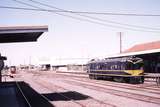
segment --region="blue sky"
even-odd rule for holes
[[[0,26],[6,26],[29,25],[48,25],[49,31],[41,36],[36,43],[18,43],[4,44],[0,44],[0,51],[2,55],[7,55],[8,59],[5,64],[11,64],[15,65],[22,64],[27,64],[31,62],[35,64],[42,60],[47,60],[60,59],[63,61],[64,58],[77,58],[96,57],[105,56],[118,53],[119,51],[119,37],[117,32],[122,32],[123,36],[122,38],[123,42],[123,50],[124,50],[136,44],[147,42],[160,40],[160,33],[144,32],[122,29],[123,26],[105,22],[99,22],[107,24],[105,26],[84,21],[77,20],[70,18],[58,15],[54,13],[48,12],[43,12],[22,10],[18,10],[4,9],[0,8],[1,17],[0,18]],[[68,10],[79,11],[102,12],[125,13],[148,14],[160,14],[160,0],[35,0],[37,1],[54,6],[60,8]],[[156,28],[160,29],[160,22],[159,17],[128,16],[94,15],[87,15],[109,21],[112,21],[125,24]],[[19,7],[32,8],[32,7],[21,4],[12,0],[0,0],[0,6],[10,6]],[[23,0],[23,2],[31,4],[35,6],[39,6],[46,9],[53,9],[43,6],[41,6],[28,0]],[[76,15],[77,14],[61,13],[65,15],[70,15],[76,17],[86,19],[86,18]],[[110,27],[111,26],[118,26],[118,28]],[[160,32],[157,29],[156,32]],[[91,20],[90,18],[86,20]]]

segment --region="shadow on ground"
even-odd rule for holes
[[[43,95],[48,99],[51,101],[64,101],[79,100],[85,100],[91,97],[88,96],[80,93],[79,93],[75,91],[69,91],[67,92],[53,93],[46,93],[41,95]]]
[[[0,107],[54,107],[54,105],[50,103],[50,102],[45,99],[31,87],[26,83],[22,81],[20,82],[4,82],[0,83]],[[22,93],[23,91],[23,95]],[[29,105],[28,103],[29,101]]]

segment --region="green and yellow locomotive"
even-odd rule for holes
[[[92,60],[87,64],[88,68],[87,73],[89,74],[89,78],[92,79],[101,79],[99,78],[109,79],[120,82],[135,83],[143,83],[144,81],[144,77],[143,72],[144,74],[143,65],[143,59],[137,57],[131,56],[130,57],[126,57],[110,58],[106,58],[102,60]]]

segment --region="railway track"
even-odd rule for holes
[[[102,83],[103,81],[103,83],[108,85],[109,83],[109,85],[113,84],[111,85],[115,84],[115,86],[125,86],[123,87],[127,86],[125,87],[131,87],[135,89],[138,88],[144,89],[149,90],[147,89],[156,90],[158,93],[160,90],[160,89],[157,85],[152,83],[151,85],[151,82],[146,82],[143,84],[130,84],[124,83],[112,82],[114,81],[110,82],[112,81],[102,80],[91,80],[93,81],[100,81]],[[64,75],[70,77],[74,77],[81,78],[81,81],[83,79],[87,79],[87,81],[91,81],[90,80],[88,77],[84,76],[85,77],[81,76],[75,75],[77,76],[73,75],[69,75],[61,73],[55,73],[58,75]],[[68,73],[71,74],[73,73]],[[99,82],[95,82],[97,83]]]
[[[29,86],[29,85],[22,81],[11,81],[13,82],[9,81],[11,82],[4,82],[0,83],[0,106],[3,107],[53,107],[53,105],[51,104],[39,94]]]
[[[77,78],[72,78],[72,79],[85,82],[93,83],[101,85],[114,87],[126,89],[130,90],[147,92],[156,94],[160,94],[160,89],[156,89],[145,87],[135,85],[131,84],[132,85],[122,83],[118,83],[106,81],[92,80]]]
[[[39,74],[33,75],[34,79],[33,81],[40,85],[41,86],[52,92],[57,93],[60,91],[58,90],[69,92],[67,91],[71,92],[71,90],[74,94],[74,91],[72,91],[73,88],[64,87],[64,86],[58,84],[54,84],[54,82],[59,81],[66,83],[64,84],[68,84],[71,86],[79,86],[86,89],[91,90],[95,90],[95,91],[104,93],[108,94],[112,96],[118,96],[114,98],[116,98],[121,97],[119,98],[131,99],[132,102],[136,101],[140,102],[138,104],[141,102],[151,105],[160,106],[160,96],[159,88],[155,87],[154,88],[148,87],[151,84],[142,84],[138,85],[119,83],[107,81],[91,80],[87,78],[83,78],[76,76],[72,75],[68,76],[62,74],[52,73],[44,75],[37,73]],[[92,97],[92,101],[95,102],[102,104],[104,107],[104,105],[114,107],[120,105],[114,104],[113,102],[109,103],[111,102],[108,103],[109,99],[106,104],[105,100],[101,100],[93,98]],[[62,95],[59,96],[63,97],[69,101],[70,101],[74,104],[73,105],[75,104],[81,107],[85,107],[86,106],[84,102],[82,101],[76,101],[71,98],[67,96],[65,97]],[[55,79],[57,80],[52,82],[51,81]],[[144,93],[150,93],[150,95],[146,94]],[[55,86],[57,90],[55,90]],[[135,92],[131,92],[133,91],[137,91]],[[89,96],[91,95],[89,94],[88,94]],[[54,75],[51,75],[52,74]],[[147,86],[144,86],[145,85]],[[111,87],[113,88],[110,88]],[[128,91],[125,91],[126,90]],[[137,92],[138,91],[138,94]],[[141,94],[142,93],[144,94]],[[67,97],[69,98],[66,98]]]
[[[140,101],[150,104],[148,103],[154,104],[160,106],[160,97],[157,94],[157,97],[154,97],[141,94],[132,93],[118,90],[111,88],[113,89],[107,88],[105,87],[106,83],[105,85],[103,84],[100,85],[104,85],[103,86],[99,86],[99,84],[97,85],[98,84],[94,82],[90,84],[88,83],[93,80],[87,81],[89,80],[84,81],[82,78],[78,78],[78,82],[75,78],[68,79],[70,78],[68,78],[67,77],[62,80],[62,81],[73,86],[80,86],[84,88],[97,91],[106,93],[111,95],[120,96],[118,97],[128,98],[136,101]],[[51,77],[50,80],[47,81],[52,81]],[[114,104],[113,101],[112,104]],[[158,93],[153,93],[156,94]],[[45,76],[44,78],[46,78]],[[63,78],[62,76],[61,78]],[[118,82],[117,84],[119,84]],[[158,96],[159,98],[157,98]]]
[[[18,82],[16,81],[15,80],[16,84],[16,85],[19,91],[23,97],[28,106],[28,107],[32,107],[31,104],[25,95]]]
[[[69,98],[69,97],[59,93],[52,89],[51,88],[50,86],[52,85],[47,85],[49,84],[43,81],[43,83],[46,83],[44,84],[40,83],[42,82],[35,81],[36,83],[42,86],[42,87],[47,89],[55,93],[56,93],[62,97],[67,101],[68,100],[72,102],[73,103],[77,104],[81,107],[86,107],[84,105],[80,103],[73,100],[71,99],[73,98]],[[60,88],[62,87],[57,87]]]
[[[160,98],[150,96],[137,94],[136,93],[132,93],[118,90],[112,88],[111,90],[111,88],[107,88],[104,86],[105,87],[96,85],[92,84],[94,83],[90,84],[86,83],[88,82],[76,81],[66,80],[66,84],[67,83],[74,85],[78,85],[76,84],[83,86],[81,87],[88,88],[94,90],[96,90],[107,93],[114,95],[123,97],[132,99],[140,101],[152,103],[160,105]]]
[[[160,94],[160,88],[158,87],[152,87],[156,85],[154,84],[147,83],[135,85],[136,84],[130,84],[120,83],[107,81],[99,80],[91,80],[85,77],[79,76],[79,78],[76,74],[76,76],[72,75],[69,75],[66,77],[65,73],[64,75],[66,79],[68,77],[73,77],[71,78],[77,80],[77,79],[81,81],[93,83],[103,85],[114,87],[126,89],[131,90],[137,91],[141,91],[155,94]],[[56,72],[56,76],[59,75],[63,75],[63,73],[57,74]],[[76,78],[73,78],[74,77]]]
[[[61,96],[65,98],[70,101],[72,101],[72,102],[77,104],[81,106],[82,107],[86,107],[86,104],[82,102],[84,101],[81,102],[72,100],[74,99],[72,98],[71,98],[62,94],[59,93],[52,88],[52,87],[56,88],[55,87],[64,91],[71,92],[73,92],[74,96],[74,97],[78,97],[80,96],[76,96],[77,92],[70,90],[67,89],[63,87],[58,86],[54,84],[48,83],[47,81],[41,80],[41,82],[37,81],[35,81],[35,82],[43,87],[47,88],[45,89],[49,89],[49,90],[59,94]],[[100,104],[101,106],[102,107],[117,107],[115,105],[104,102],[90,97],[88,98],[92,100],[92,102],[96,102]]]
[[[76,107],[86,107],[81,104],[72,100],[72,99],[64,95],[57,92],[53,89],[52,89],[51,85],[48,85],[48,83],[43,81],[40,82],[39,80],[41,80],[36,78],[35,77],[35,76],[37,77],[37,76],[41,76],[40,75],[34,75],[34,76],[34,77],[34,78],[30,79],[32,78],[25,79],[27,78],[23,78],[23,80],[30,84],[31,86],[35,86],[36,83],[36,88],[38,84],[38,88],[42,89],[44,92],[44,90],[48,93],[53,93],[51,92],[57,93],[56,95],[56,96],[52,96],[55,97],[57,97],[57,95],[58,94],[58,98],[60,95],[61,99],[68,101],[71,101],[71,104],[68,105],[74,105]],[[49,102],[53,104],[54,106],[54,100],[52,103],[52,100],[45,95],[45,93],[38,90],[39,93],[44,93],[39,95],[41,95],[41,96]],[[67,104],[65,103],[67,106],[68,102],[67,101]],[[59,86],[58,88],[60,88]],[[34,80],[34,83],[33,81]]]

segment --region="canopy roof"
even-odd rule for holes
[[[0,43],[5,43],[20,42],[30,42],[37,41],[37,40],[41,35],[44,32],[48,31],[48,27],[46,26],[13,26],[11,27],[0,27]]]

